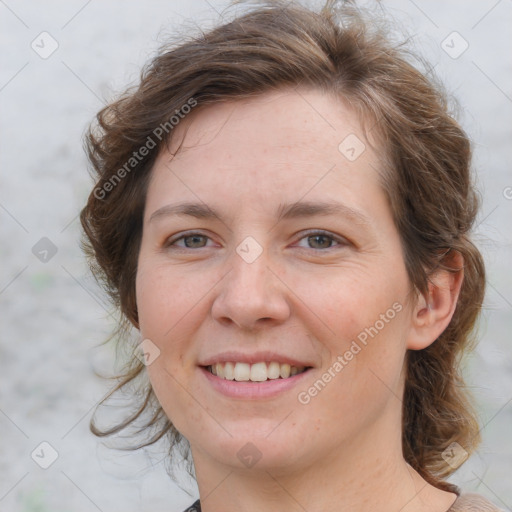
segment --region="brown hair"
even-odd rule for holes
[[[387,154],[381,178],[401,237],[406,268],[413,288],[426,293],[430,274],[440,266],[451,270],[449,252],[456,251],[464,257],[464,280],[455,313],[447,329],[432,345],[421,351],[408,351],[406,363],[407,372],[403,402],[403,451],[406,461],[434,486],[451,491],[456,488],[442,480],[454,471],[443,459],[443,450],[456,441],[470,454],[479,442],[478,426],[459,372],[460,357],[467,350],[482,303],[485,283],[484,263],[468,235],[475,219],[478,203],[470,172],[471,143],[449,112],[445,94],[411,63],[409,53],[370,23],[353,7],[337,7],[329,0],[320,13],[278,2],[262,5],[200,36],[192,36],[177,46],[163,48],[142,72],[140,84],[99,112],[96,124],[87,135],[87,151],[97,177],[96,185],[80,215],[85,235],[83,244],[94,274],[101,281],[124,318],[119,325],[119,341],[125,345],[130,325],[138,326],[135,283],[148,178],[159,150],[171,141],[170,118],[184,112],[183,106],[197,101],[197,110],[213,103],[245,98],[285,87],[308,86],[336,95],[349,103],[365,121],[367,131],[374,131]],[[132,414],[114,427],[101,430],[91,419],[91,429],[99,437],[116,433],[143,419],[146,409],[154,408],[138,432],[152,431],[151,437],[135,447],[147,446],[167,435],[173,448],[180,444],[182,437],[166,417],[146,381],[141,400]],[[144,364],[132,356],[111,394],[138,380],[143,374]],[[135,161],[129,160],[151,139],[156,146]],[[155,137],[155,127],[167,126],[160,137]]]

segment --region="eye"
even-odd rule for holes
[[[173,246],[185,249],[197,249],[201,248],[206,247],[209,239],[209,237],[201,233],[191,232],[193,233],[187,233],[173,240],[166,241],[166,247],[171,247]]]
[[[337,237],[327,232],[321,231],[309,232],[306,236],[305,236],[300,239],[299,246],[310,249],[319,250],[323,250],[332,248],[336,245],[340,246],[344,246],[348,244],[347,241],[339,237]],[[305,241],[307,245],[300,244],[301,241]]]

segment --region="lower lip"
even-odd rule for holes
[[[214,375],[204,367],[200,367],[200,370],[215,390],[226,396],[231,398],[250,399],[254,400],[274,397],[292,388],[304,378],[310,372],[308,370],[285,379],[280,378],[260,382],[227,380]]]

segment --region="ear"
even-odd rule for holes
[[[413,311],[411,327],[407,341],[407,348],[411,350],[420,350],[429,346],[439,337],[449,324],[455,310],[463,279],[463,267],[464,261],[462,256],[459,252],[452,250],[442,260],[443,268],[435,271],[429,278],[428,291],[424,294],[419,294],[417,303]]]

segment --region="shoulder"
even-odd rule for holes
[[[472,493],[466,493],[468,494],[463,494],[456,499],[452,506],[447,512],[502,512],[502,509],[500,509],[486,499],[480,495]]]

